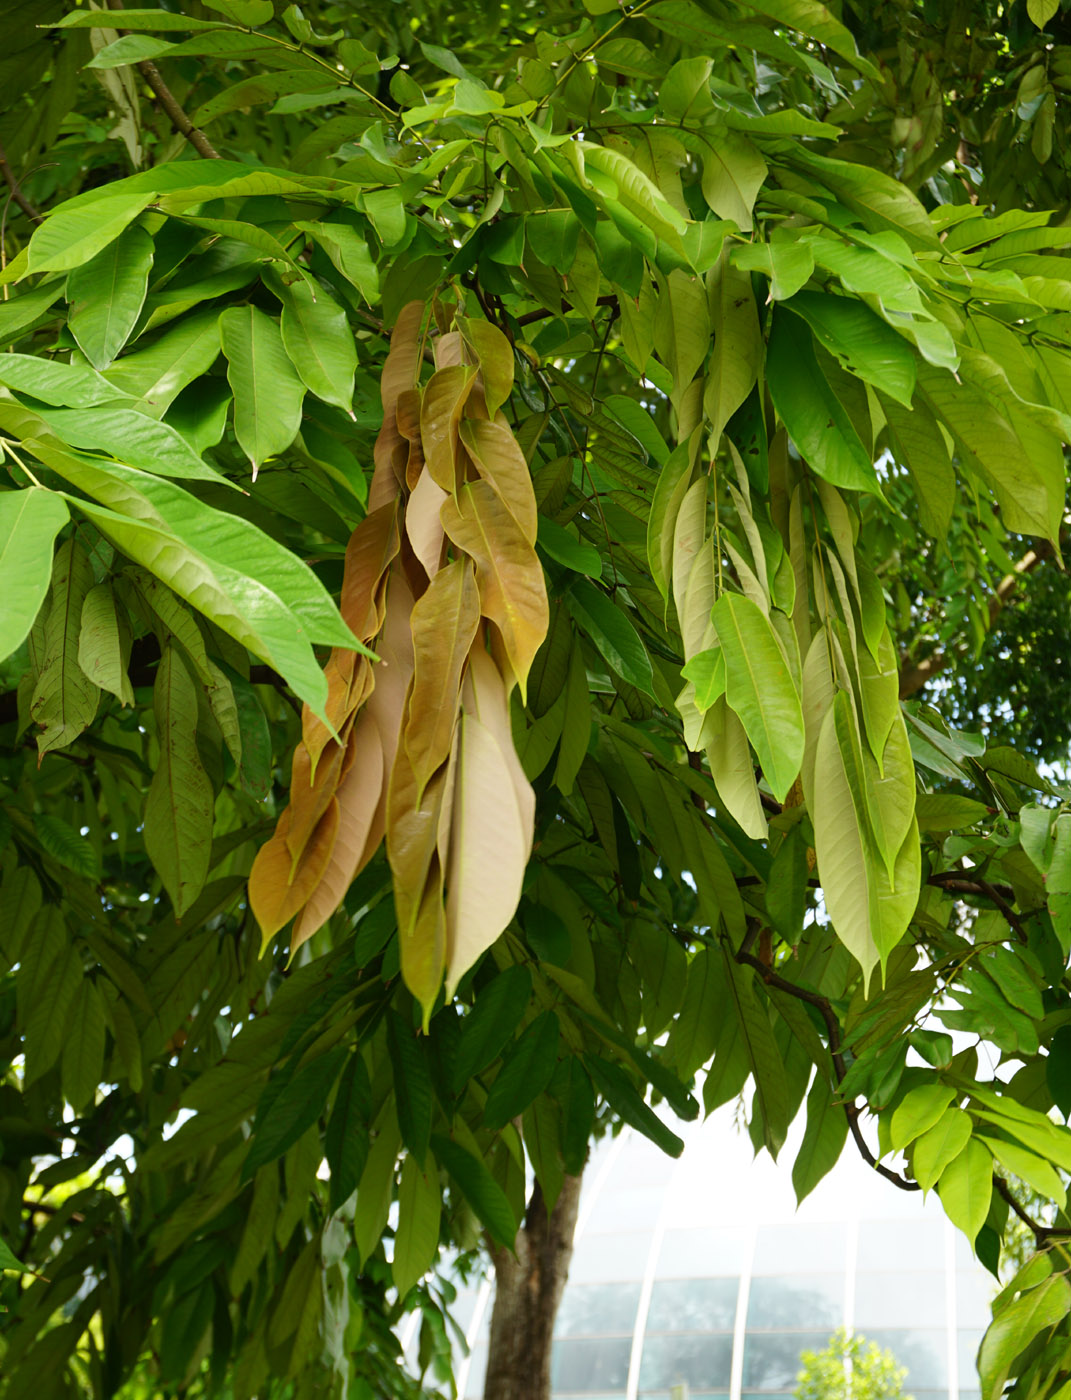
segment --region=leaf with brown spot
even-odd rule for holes
[[[412,611],[411,621],[414,649],[414,676],[406,718],[405,746],[414,774],[418,802],[430,777],[449,756],[455,729],[463,670],[480,620],[480,599],[471,562],[467,559],[457,559],[438,572]]]
[[[441,514],[445,531],[453,543],[470,555],[475,564],[483,614],[498,627],[509,662],[524,697],[528,671],[549,626],[549,610],[542,568],[534,550],[505,504],[488,483],[479,481],[461,487],[456,498],[445,501]]]
[[[462,442],[472,458],[481,477],[492,485],[516,520],[529,543],[534,545],[537,531],[537,508],[529,468],[518,443],[509,427],[487,421],[469,421],[462,422],[460,433]]]
[[[323,816],[297,862],[293,861],[287,843],[290,814],[289,808],[282,814],[273,837],[258,852],[249,878],[249,901],[262,933],[262,951],[273,936],[302,909],[324,876],[337,838],[340,816],[338,802],[332,797]]]
[[[436,371],[428,382],[423,395],[421,411],[421,436],[427,468],[435,482],[445,491],[453,493],[457,485],[456,463],[459,437],[458,433],[461,414],[474,384],[475,372],[473,366],[453,365]]]

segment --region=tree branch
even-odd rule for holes
[[[1039,1250],[1052,1238],[1071,1238],[1071,1227],[1049,1227],[1036,1222],[1020,1204],[1004,1178],[994,1174],[993,1183],[999,1193],[1008,1204],[1017,1217],[1030,1229],[1034,1236],[1036,1246]]]
[[[788,981],[751,954],[742,950],[735,955],[737,962],[751,967],[760,975],[765,983],[815,1007],[821,1014],[826,1026],[833,1069],[838,1086],[844,1080],[846,1069],[841,1048],[840,1025],[828,999]],[[879,1174],[903,1191],[916,1191],[921,1189],[918,1183],[909,1179],[880,1163],[872,1152],[863,1135],[859,1121],[859,1110],[854,1101],[844,1101],[842,1105],[846,1114],[851,1134],[862,1157]]]
[[[219,154],[202,131],[195,127],[170,90],[154,62],[146,58],[135,65],[152,91],[175,131],[184,137],[202,157],[209,159],[221,159]],[[119,13],[123,10],[122,0],[107,0],[108,8]],[[118,33],[125,33],[119,28]]]
[[[1012,572],[1004,577],[989,600],[989,628],[993,627],[998,616],[1025,576],[1031,573],[1043,562],[1053,557],[1055,552],[1050,541],[1040,541],[1036,548],[1028,551],[1016,564]],[[917,664],[901,664],[899,695],[901,700],[909,698],[920,690],[927,682],[957,659],[961,650],[937,652]]]
[[[928,883],[952,892],[977,895],[989,899],[1002,914],[1020,943],[1025,945],[1028,941],[1028,935],[1020,917],[1012,908],[1009,902],[1014,896],[1014,891],[1009,886],[996,886],[976,874],[971,878],[955,871],[949,872],[936,872],[927,879]]]
[[[9,163],[4,147],[0,143],[0,173],[11,192],[11,196],[30,220],[35,223],[41,223],[44,218],[41,214],[22,192],[20,185]]]

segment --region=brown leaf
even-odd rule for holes
[[[302,712],[302,743],[308,755],[313,775],[326,744],[336,742],[336,736],[362,702],[371,687],[371,668],[367,658],[346,649],[337,648],[332,650],[324,669],[328,685],[328,696],[324,709],[326,722],[305,705]]]
[[[509,427],[486,421],[467,420],[461,424],[460,433],[462,443],[472,458],[481,477],[492,485],[520,526],[528,542],[534,545],[537,531],[537,508],[529,468],[518,443]]]
[[[478,638],[471,651],[462,694],[462,705],[464,712],[473,714],[494,736],[503,754],[529,845],[532,841],[536,800],[534,791],[525,774],[514,745],[510,720],[508,687],[491,656],[485,650]]]
[[[341,737],[341,742],[332,740],[325,746],[314,774],[309,753],[303,744],[297,744],[293,755],[289,805],[290,821],[286,841],[292,860],[298,860],[331,802],[344,775],[349,733],[348,729]]]
[[[416,483],[406,507],[405,518],[405,530],[414,553],[430,579],[435,575],[441,565],[444,534],[440,518],[440,509],[448,494],[438,486],[425,468]]]
[[[474,368],[463,365],[453,365],[436,371],[429,381],[423,395],[421,413],[421,435],[427,468],[435,482],[445,491],[453,494],[457,484],[458,424],[475,379]]]
[[[464,344],[460,332],[453,331],[440,336],[437,340],[434,347],[435,369],[440,369],[450,366],[459,365],[464,362]]]
[[[391,562],[396,556],[400,546],[397,500],[393,500],[366,516],[352,533],[346,552],[340,610],[346,622],[361,640],[369,643],[378,634],[383,622],[383,606],[381,587]]]
[[[404,476],[406,486],[410,491],[414,487],[424,464],[424,460],[420,426],[422,397],[419,389],[406,389],[399,397],[397,409],[397,418],[399,431],[409,444]]]
[[[414,668],[411,615],[414,604],[404,574],[396,565],[388,576],[384,626],[376,645],[379,660],[374,666],[375,687],[367,702],[367,711],[378,728],[386,772],[391,772],[399,742],[407,695]]]
[[[408,445],[398,429],[396,414],[399,396],[406,389],[413,389],[418,383],[422,351],[422,328],[425,308],[424,303],[415,301],[407,304],[399,313],[391,340],[391,348],[381,371],[380,389],[385,416],[374,447],[375,471],[369,493],[368,510],[374,511],[399,494],[408,453]]]
[[[446,784],[446,764],[439,770],[425,787],[421,800],[417,799],[415,775],[403,749],[399,748],[390,778],[387,801],[386,836],[387,854],[393,877],[394,894],[399,923],[399,933],[403,948],[414,933],[429,881],[439,868],[439,829],[441,810]]]
[[[449,539],[474,560],[483,614],[499,628],[512,671],[524,697],[528,672],[534,656],[548,629],[549,612],[543,572],[533,547],[504,503],[489,484],[481,480],[460,488],[455,499],[447,499],[440,514]]]
[[[525,830],[505,755],[493,733],[472,714],[464,713],[460,725],[460,744],[446,885],[446,929],[447,945],[446,994],[451,997],[460,978],[502,933],[516,912],[530,849],[530,832]]]
[[[323,877],[332,853],[339,825],[339,804],[332,798],[310,841],[305,845],[300,860],[294,864],[286,841],[290,817],[289,808],[281,815],[274,837],[257,853],[249,879],[249,903],[262,931],[262,948],[304,905]]]
[[[438,572],[412,611],[411,622],[414,651],[414,676],[407,709],[405,747],[413,769],[417,802],[431,776],[450,755],[456,721],[463,670],[480,620],[480,599],[471,562],[467,559],[457,559]]]
[[[314,934],[340,906],[352,882],[375,852],[383,836],[385,813],[383,756],[377,728],[366,712],[354,727],[349,738],[349,763],[336,795],[339,818],[336,838],[323,874],[296,919],[291,939],[291,954]]]

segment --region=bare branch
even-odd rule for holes
[[[10,165],[4,148],[0,144],[0,173],[11,192],[11,196],[30,220],[35,223],[41,223],[43,219],[42,215],[23,193],[16,177]]]

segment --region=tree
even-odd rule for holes
[[[807,1128],[792,1176],[802,1198],[852,1143],[897,1189],[931,1189],[995,1272],[1009,1217],[1024,1218],[1038,1248],[1002,1295],[979,1359],[985,1394],[1055,1395],[1071,1370],[1064,1252],[1068,1098],[1071,796],[1015,748],[898,694],[937,655],[950,671],[1060,550],[1070,406],[1063,20],[1054,6],[891,2],[877,7],[641,0],[634,7],[382,7],[219,0],[177,9],[6,5],[0,173],[7,184],[0,361],[3,803],[0,861],[0,1239],[29,1274],[5,1273],[2,1397],[115,1393],[131,1375],[157,1394],[410,1394],[391,1327],[417,1307],[427,1382],[449,1384],[451,1284],[433,1270],[441,1251],[491,1250],[499,1278],[495,1334],[527,1367],[490,1366],[489,1400],[543,1377],[578,1185],[593,1134],[626,1123],[679,1152],[667,1115],[708,1111],[748,1090],[751,1137],[776,1155],[804,1104]],[[942,1026],[970,1033],[1002,1070],[955,1046]]]
[[[861,1335],[840,1328],[831,1338],[826,1348],[819,1352],[804,1351],[800,1358],[802,1368],[795,1393],[796,1400],[911,1400],[902,1392],[907,1370],[898,1365],[892,1351],[881,1348]]]

